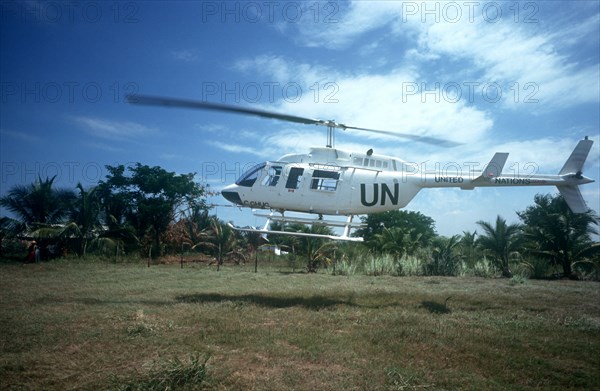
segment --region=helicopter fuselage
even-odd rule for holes
[[[282,212],[289,211],[313,213],[327,215],[355,215],[382,212],[403,208],[413,199],[422,188],[457,187],[468,191],[477,187],[539,186],[553,185],[565,189],[593,181],[579,173],[571,172],[560,175],[518,174],[505,175],[501,173],[508,154],[496,154],[490,163],[482,170],[473,170],[466,173],[454,172],[420,171],[417,165],[407,163],[399,159],[370,153],[356,153],[330,148],[314,148],[307,154],[285,155],[277,161],[261,163],[243,174],[237,182],[224,188],[221,194],[228,200],[241,206],[256,209],[269,209]]]

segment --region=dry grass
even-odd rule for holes
[[[190,356],[209,357],[207,379],[200,385],[184,384],[180,389],[307,390],[515,389],[600,389],[600,284],[590,282],[556,281],[529,281],[514,286],[504,279],[341,276],[290,273],[280,267],[270,268],[260,265],[258,274],[249,271],[253,268],[227,266],[219,272],[204,265],[161,265],[148,268],[141,264],[88,263],[71,261],[37,265],[0,265],[0,388],[10,390],[119,389],[119,384],[135,384],[136,379],[147,379],[161,362],[186,362]]]

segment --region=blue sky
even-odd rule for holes
[[[218,113],[134,106],[124,103],[123,96],[128,93],[154,94],[249,106],[315,118],[333,119],[350,125],[440,137],[464,143],[459,147],[443,148],[355,132],[337,132],[336,147],[362,151],[372,148],[378,153],[394,156],[430,169],[486,163],[495,152],[511,152],[505,171],[557,173],[579,139],[587,135],[595,141],[584,173],[598,182],[581,187],[584,197],[592,209],[600,210],[600,85],[600,8],[598,1],[470,2],[283,2],[159,2],[61,2],[22,1],[1,3],[0,44],[0,141],[1,165],[0,194],[17,184],[33,182],[39,176],[57,176],[58,186],[74,188],[78,181],[89,187],[107,175],[104,166],[140,162],[180,173],[197,172],[197,179],[217,191],[254,163],[325,144],[325,131],[316,127]],[[449,235],[475,229],[477,220],[493,221],[498,214],[516,223],[516,212],[532,204],[535,193],[556,193],[554,188],[510,188],[466,191],[447,189],[421,191],[408,207],[432,217],[440,234]],[[224,206],[214,209],[220,218],[242,225],[262,225],[249,211]],[[209,202],[225,206],[226,200],[214,195]]]

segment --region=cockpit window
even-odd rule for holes
[[[272,166],[268,168],[268,175],[263,179],[262,184],[264,186],[276,186],[279,181],[282,171],[282,167],[280,166]]]
[[[262,163],[253,167],[240,177],[236,183],[238,186],[252,187],[260,175],[261,171],[266,165],[266,163]]]

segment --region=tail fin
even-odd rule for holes
[[[581,175],[584,163],[587,157],[592,146],[593,142],[586,137],[584,140],[580,140],[578,144],[575,148],[570,156],[560,171],[558,175],[573,174],[577,174]]]
[[[583,166],[592,147],[593,141],[587,138],[586,136],[584,140],[580,140],[560,171],[559,175],[573,176],[577,179],[583,179],[582,174]],[[588,211],[588,207],[587,207],[577,184],[572,184],[574,185],[557,186],[557,188],[571,210],[573,213],[584,213]]]
[[[484,168],[479,176],[472,181],[475,182],[481,182],[491,178],[501,176],[503,168],[507,160],[509,153],[496,152],[489,163]]]
[[[509,154],[507,153],[501,153],[499,152],[494,155],[492,159],[485,168],[481,174],[484,175],[488,178],[496,177],[501,175]]]

